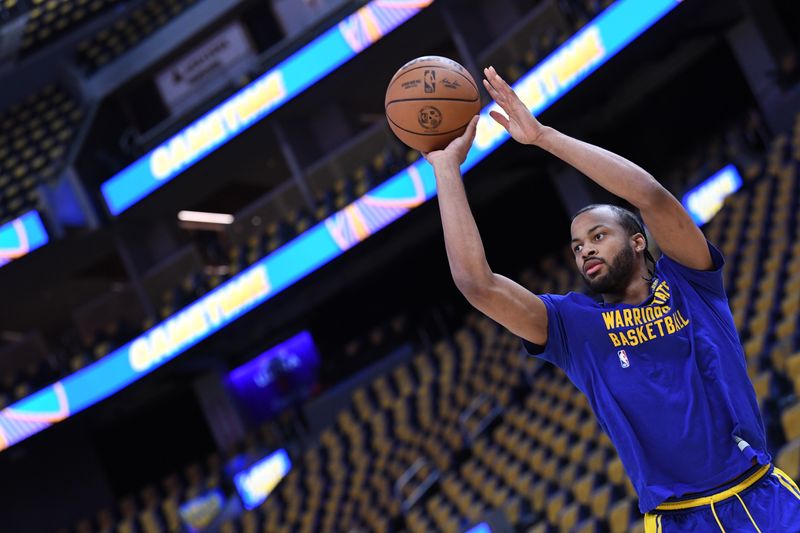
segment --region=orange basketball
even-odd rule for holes
[[[481,107],[479,91],[473,78],[463,66],[450,59],[437,56],[425,56],[410,61],[400,68],[390,81],[385,98],[385,110],[388,122],[395,135],[409,147],[424,152],[428,152],[444,148],[455,138],[462,135],[473,116],[479,113]]]

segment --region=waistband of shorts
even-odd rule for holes
[[[728,488],[716,493],[700,497],[676,501],[666,501],[657,506],[654,510],[677,510],[693,508],[719,502],[731,497],[745,490],[763,478],[772,468],[772,464],[759,465],[755,471],[748,475],[743,480]]]

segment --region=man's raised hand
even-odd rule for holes
[[[496,111],[491,111],[490,116],[508,131],[508,132],[518,143],[535,145],[545,128],[541,123],[533,116],[519,97],[513,90],[500,76],[492,66],[484,69],[485,78],[483,83],[489,94],[506,114],[504,115]]]

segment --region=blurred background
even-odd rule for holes
[[[545,124],[633,159],[673,191],[726,256],[726,286],[777,466],[800,478],[800,183],[800,3],[779,0],[0,0],[0,450],[1,531],[138,532],[448,531],[616,532],[643,531],[635,493],[611,444],[583,398],[558,368],[524,355],[518,338],[471,309],[450,280],[430,167],[390,133],[382,103],[388,82],[399,66],[420,55],[442,55],[459,61],[480,81],[483,66],[494,65]],[[588,203],[615,201],[574,171],[538,150],[510,142],[484,117],[464,180],[492,268],[537,292],[584,291],[568,250],[569,215]]]

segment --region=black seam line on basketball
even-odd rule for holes
[[[423,97],[421,98],[413,98],[399,99],[393,100],[386,104],[385,110],[388,110],[389,106],[395,103],[401,102],[420,101],[451,101],[460,102],[471,103],[479,101],[479,97],[471,100],[456,98],[427,98]]]
[[[478,94],[480,94],[479,90],[474,82],[459,72],[454,70],[444,69],[454,73],[462,77],[475,89]],[[412,68],[405,71],[401,74],[405,74],[412,71],[425,68],[433,68],[437,65],[429,65],[425,66],[421,66]],[[442,67],[436,67],[438,68],[444,68]],[[391,80],[394,81],[394,78]]]
[[[429,136],[434,136],[445,135],[459,130],[465,128],[468,124],[464,126],[451,130],[443,132],[437,133],[421,133],[406,129],[396,123],[387,116],[387,120],[388,120],[398,128],[406,132],[411,133],[416,135]]]

